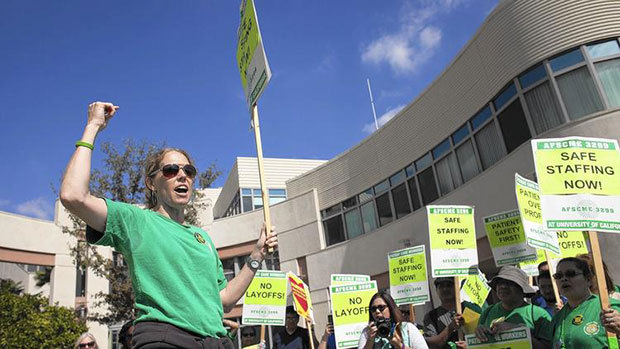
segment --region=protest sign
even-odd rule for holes
[[[569,137],[553,139],[536,139],[531,141],[538,180],[540,186],[543,215],[543,229],[556,231],[573,230],[590,230],[620,233],[620,181],[617,174],[620,170],[620,154],[617,140],[579,137]]]
[[[519,268],[525,272],[528,276],[538,276],[539,274],[538,269],[538,265],[543,262],[546,261],[545,250],[537,249],[537,260],[527,261],[519,263]]]
[[[427,208],[429,231],[429,236],[431,251],[432,273],[432,277],[458,276],[463,275],[476,274],[477,270],[476,266],[478,262],[476,246],[474,215],[474,208],[470,206],[437,206],[429,205]]]
[[[332,303],[332,313],[336,344],[337,349],[357,347],[363,329],[368,325],[369,311],[368,306],[371,298],[377,291],[377,286],[376,281],[373,281],[348,285],[330,286],[330,296]]]
[[[330,286],[335,286],[348,284],[355,283],[367,282],[371,280],[370,276],[366,275],[356,274],[331,274],[331,281]]]
[[[494,258],[496,266],[513,265],[523,261],[536,260],[536,249],[528,245],[521,221],[519,210],[510,211],[496,214],[483,218],[487,235]]]
[[[539,188],[537,183],[522,177],[515,172],[515,188],[518,205],[523,227],[527,240],[528,245],[537,248],[546,250],[553,253],[559,254],[560,252],[556,234],[550,231],[544,231],[542,224],[542,214],[541,210]]]
[[[475,304],[482,307],[487,298],[491,288],[488,284],[485,276],[478,270],[478,275],[470,275],[465,278],[465,282],[462,287],[460,293],[460,297],[462,301],[467,301]]]
[[[501,332],[494,335],[487,335],[489,342],[481,342],[474,334],[466,335],[465,339],[468,348],[483,349],[504,349],[508,348],[513,349],[532,349],[531,338],[529,328],[523,327]]]
[[[314,322],[312,306],[309,289],[302,279],[297,276],[291,272],[286,273],[290,285],[294,303],[294,307],[297,313],[308,321]]]
[[[255,325],[259,324],[268,325],[278,325],[283,326],[285,322],[286,294],[287,290],[287,281],[285,273],[280,271],[270,271],[258,270],[244,296],[243,304],[242,321],[244,325]]]
[[[423,245],[390,252],[388,256],[390,287],[390,293],[397,305],[408,304],[422,304],[429,300],[430,296],[427,277],[425,246]]]

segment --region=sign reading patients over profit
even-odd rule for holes
[[[238,29],[237,56],[237,62],[240,73],[246,101],[249,108],[251,109],[262,93],[271,77],[271,73],[264,50],[256,13],[253,0],[243,0],[240,7],[240,25]]]
[[[515,174],[515,187],[517,200],[523,227],[527,238],[527,243],[533,247],[546,250],[553,253],[560,254],[557,236],[554,232],[544,230],[542,224],[542,216],[538,184],[534,182]]]
[[[620,154],[617,140],[577,137],[532,140],[532,145],[537,175],[541,192],[541,204],[543,211],[543,229],[558,231],[567,230],[588,230],[620,233]]]
[[[429,233],[431,252],[432,271],[433,277],[469,275],[478,273],[476,266],[478,262],[476,247],[474,215],[474,208],[470,206],[427,206]]]
[[[422,304],[430,299],[427,277],[425,246],[423,245],[390,252],[388,255],[390,287],[390,292],[397,305],[408,304]]]
[[[330,286],[330,293],[332,304],[332,311],[334,326],[336,345],[337,349],[357,347],[363,329],[368,325],[369,311],[368,306],[371,298],[377,291],[376,281],[373,281],[348,285]]]
[[[483,349],[504,349],[508,348],[513,349],[532,349],[530,331],[526,326],[522,328],[518,328],[498,333],[494,335],[487,335],[489,342],[482,342],[476,338],[475,334],[466,335],[465,339],[468,348]]]
[[[287,279],[285,273],[280,271],[265,271],[259,270],[256,274],[245,293],[242,318],[244,325],[248,324],[253,325],[259,324],[270,325],[284,325],[286,304]]]
[[[343,285],[347,284],[367,282],[371,280],[370,276],[366,275],[356,274],[331,274],[331,281],[330,285],[333,286]]]
[[[497,266],[509,265],[513,265],[523,261],[533,260],[536,259],[536,249],[527,244],[525,233],[522,226],[520,215],[518,210],[515,210],[493,215],[483,218],[487,234],[495,261]]]
[[[491,290],[491,286],[488,286],[486,278],[479,270],[477,275],[470,275],[466,277],[466,280],[462,287],[460,292],[461,300],[470,302],[482,307],[488,296]]]
[[[294,307],[297,313],[302,317],[314,323],[312,306],[309,289],[307,285],[303,281],[303,280],[291,272],[287,272],[287,277],[291,287],[291,290],[294,302]]]

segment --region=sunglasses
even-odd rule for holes
[[[90,347],[94,348],[96,346],[96,342],[94,341],[90,341],[92,342],[82,343],[78,344],[79,348],[90,348]]]
[[[387,307],[387,305],[379,305],[375,306],[372,306],[370,307],[370,311],[371,313],[377,311],[375,310],[380,310],[378,311],[383,312]]]
[[[181,166],[177,164],[166,164],[160,168],[150,173],[149,176],[150,177],[154,176],[157,172],[161,171],[164,177],[168,178],[172,178],[176,176],[181,168],[189,178],[193,179],[197,173],[197,169],[193,165],[189,164],[183,165]]]
[[[251,338],[249,337],[254,337],[255,335],[251,333],[245,333],[247,334],[243,334],[242,337]]]
[[[579,273],[573,270],[569,270],[564,273],[560,272],[556,272],[553,276],[554,279],[559,280],[563,278],[565,276],[568,278],[573,278],[577,276],[578,275],[583,275],[583,273]]]

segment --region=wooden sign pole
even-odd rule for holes
[[[556,280],[553,276],[555,273],[549,254],[549,253],[546,249],[545,252],[545,258],[546,258],[551,276],[551,280],[554,293],[554,296],[556,300],[556,304],[563,306],[563,303],[559,294],[559,293]]]
[[[595,272],[601,305],[601,309],[609,309],[610,305],[609,300],[609,295],[606,283],[606,279],[601,255],[597,232],[593,231],[588,232],[591,248],[592,258],[594,262]],[[616,334],[611,332],[607,332],[608,343],[610,348],[617,348],[617,341]]]
[[[410,321],[411,323],[415,323],[416,319],[415,314],[415,309],[413,304],[409,304],[409,309],[410,315],[409,313]]]
[[[306,319],[305,318],[306,324],[306,326],[308,330],[309,341],[310,345],[310,349],[314,349],[315,348],[314,341],[314,337],[312,331],[312,324],[310,320]]]
[[[458,276],[454,276],[454,285],[455,299],[456,313],[458,314],[462,314],[462,310],[460,292],[460,281]],[[459,330],[459,340],[461,341],[464,339],[463,332]]]

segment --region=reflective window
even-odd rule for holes
[[[479,131],[475,136],[476,143],[483,169],[487,169],[499,160],[506,155],[499,135],[496,129],[495,122],[491,122]]]
[[[561,96],[568,113],[570,119],[574,120],[603,109],[603,106],[593,80],[585,66],[556,77]]]
[[[258,209],[263,207],[263,202],[262,197],[258,197],[254,196],[253,199],[253,201],[254,209]]]
[[[369,188],[358,196],[360,202],[364,202],[373,198],[374,196],[373,192],[374,194],[373,188]]]
[[[242,195],[252,195],[252,193],[251,189],[242,189]]]
[[[463,126],[458,130],[452,134],[452,138],[453,144],[457,144],[467,137],[469,134],[469,128],[467,124]]]
[[[345,220],[348,234],[348,238],[351,239],[364,233],[362,225],[360,213],[359,209],[354,209],[345,213]]]
[[[388,189],[389,188],[389,184],[387,180],[384,181],[374,186],[375,193],[379,194],[380,193]]]
[[[507,150],[509,153],[528,140],[531,139],[531,135],[521,104],[519,100],[516,100],[497,116]]]
[[[357,197],[352,197],[354,198],[351,198],[342,202],[343,209],[346,210],[357,205]]]
[[[344,228],[341,214],[331,218],[324,221],[324,228],[326,236],[326,240],[327,245],[335,244],[341,242],[345,240]]]
[[[524,97],[528,107],[535,130],[536,134],[540,134],[563,123],[564,119],[556,98],[552,90],[549,81],[542,84],[527,92]]]
[[[338,213],[341,211],[341,207],[340,203],[335,205],[334,205],[324,210],[325,216],[330,216],[334,214]]]
[[[442,142],[432,150],[433,158],[437,159],[450,150],[450,143],[449,139],[446,139]]]
[[[583,61],[584,59],[582,54],[579,48],[576,49],[550,60],[549,62],[551,67],[554,72],[556,72],[574,65]]]
[[[496,111],[501,109],[505,104],[515,96],[517,92],[514,83],[510,83],[497,97],[493,102],[495,107]]]
[[[244,196],[242,199],[242,212],[248,212],[253,210],[252,199],[252,197],[250,196]]]
[[[262,192],[261,189],[253,189],[253,195],[256,196],[262,196]]]
[[[412,203],[414,211],[422,207],[419,196],[419,192],[416,184],[416,180],[414,176],[413,178],[409,179],[408,182],[409,190]]]
[[[485,121],[489,119],[492,115],[490,108],[487,106],[471,119],[472,128],[475,130],[479,128]]]
[[[380,227],[393,221],[393,216],[390,202],[389,197],[389,192],[376,198],[377,214],[378,212]]]
[[[418,170],[425,169],[423,168],[430,166],[432,163],[431,153],[427,153],[426,155],[415,161],[415,165]]]
[[[618,54],[620,53],[620,47],[617,40],[612,40],[600,43],[586,46],[587,51],[592,58],[598,58]]]
[[[377,228],[377,224],[375,214],[375,206],[374,201],[371,201],[361,206],[362,219],[364,231],[367,232],[373,231]]]
[[[535,67],[527,72],[523,74],[519,77],[519,82],[522,89],[526,89],[542,79],[546,78],[546,72],[544,67],[541,63]]]
[[[399,219],[404,216],[410,213],[411,209],[407,193],[407,189],[405,183],[403,183],[392,190],[392,196],[396,218]]]
[[[456,153],[462,176],[465,183],[479,173],[479,169],[476,160],[475,154],[471,140],[468,140],[456,149]]]
[[[602,85],[608,100],[609,106],[613,108],[620,107],[620,59],[616,59],[600,62],[595,64],[598,77]]]
[[[418,174],[418,178],[422,199],[424,205],[428,205],[439,197],[432,168],[429,168]]]
[[[414,173],[415,175],[415,168],[413,164],[412,164],[408,166],[407,166],[405,170],[406,174],[407,177],[411,177]]]
[[[440,189],[442,195],[446,194],[453,190],[461,184],[462,184],[459,171],[458,164],[454,155],[455,154],[451,154],[437,162],[435,166]]]
[[[394,186],[405,180],[405,172],[402,170],[401,170],[390,178],[390,182],[391,186]]]

